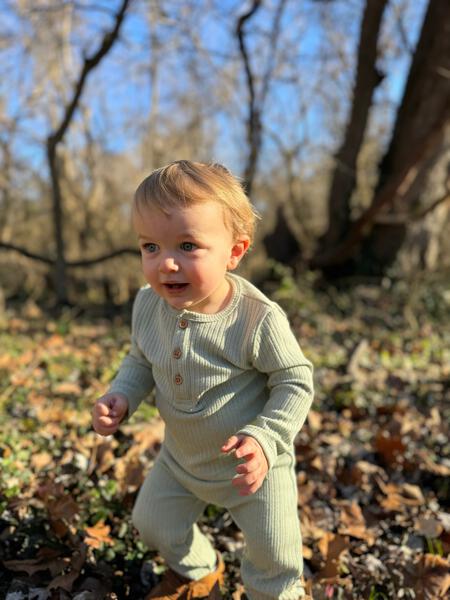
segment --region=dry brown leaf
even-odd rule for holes
[[[145,478],[146,470],[138,457],[131,460],[123,460],[117,461],[114,471],[116,479],[119,485],[119,489],[122,494],[135,492],[142,484]]]
[[[61,552],[58,550],[44,547],[39,550],[35,559],[21,560],[16,560],[4,561],[3,564],[6,568],[13,571],[24,572],[31,576],[38,572],[49,570],[52,576],[54,576],[62,571],[67,565],[68,559],[60,556]]]
[[[337,535],[330,532],[327,532],[317,545],[326,562],[324,567],[318,574],[318,579],[328,579],[337,577],[340,571],[340,560],[342,555],[349,547],[349,538],[345,536]]]
[[[450,589],[450,561],[444,558],[430,554],[420,555],[419,560],[410,568],[410,578],[409,585],[414,589],[417,600],[442,600],[448,597],[448,592]]]
[[[62,575],[55,577],[48,586],[49,590],[60,588],[70,592],[76,579],[80,576],[81,571],[85,563],[86,557],[86,545],[81,545],[74,553],[69,560],[67,567],[68,571]]]
[[[429,451],[422,449],[417,452],[416,455],[423,464],[423,467],[428,471],[434,474],[439,476],[446,477],[450,476],[450,467],[446,465],[440,464],[433,461],[429,454]]]
[[[47,452],[43,451],[45,452],[40,452],[33,455],[31,459],[31,465],[35,470],[40,470],[51,464],[53,460],[53,456]]]
[[[321,440],[327,444],[331,446],[336,446],[340,445],[343,441],[343,440],[342,436],[336,433],[332,434],[325,434],[321,436]]]
[[[363,539],[370,546],[374,544],[375,540],[374,532],[367,529],[366,523],[360,507],[357,502],[353,501],[350,505],[345,505],[341,506],[341,518],[340,516],[341,524],[338,530],[339,533],[344,535],[346,534],[359,539]]]
[[[232,600],[241,600],[243,597],[245,593],[245,589],[244,588],[241,584],[237,584],[236,589],[232,594],[232,597],[231,595]]]
[[[374,445],[375,449],[383,458],[386,464],[391,465],[395,465],[404,454],[405,446],[400,435],[391,435],[385,430],[380,430],[377,434],[374,440]]]
[[[101,547],[103,543],[109,545],[113,544],[113,539],[108,536],[110,532],[110,527],[103,522],[105,521],[99,521],[95,526],[91,527],[84,527],[87,534],[85,541],[87,545],[97,549]]]
[[[308,414],[307,419],[308,424],[312,431],[313,432],[317,432],[321,430],[322,424],[322,415],[318,411],[310,410]]]
[[[316,455],[310,464],[311,466],[319,471],[322,471],[323,469],[323,464],[321,456],[317,455]]]
[[[403,512],[407,506],[421,506],[425,504],[425,499],[419,487],[414,485],[408,484],[398,485],[391,483],[385,484],[378,476],[376,479],[377,484],[385,495],[385,497],[380,500],[380,505],[386,510]]]
[[[441,534],[443,530],[443,527],[440,521],[433,517],[420,517],[415,520],[414,524],[415,532],[416,530],[419,534],[429,538],[438,538]]]
[[[57,394],[66,395],[79,395],[83,392],[79,384],[74,382],[63,382],[58,384],[53,387],[53,392]]]

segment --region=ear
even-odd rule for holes
[[[233,244],[227,266],[227,270],[234,270],[238,266],[240,261],[243,257],[248,249],[251,241],[247,238],[243,238]]]

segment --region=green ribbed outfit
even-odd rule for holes
[[[313,398],[312,365],[304,356],[281,308],[246,280],[233,274],[227,274],[234,290],[227,308],[214,314],[179,311],[171,307],[149,287],[140,290],[134,304],[132,320],[132,346],[111,386],[111,391],[124,393],[128,398],[130,416],[155,387],[156,405],[165,424],[165,438],[159,455],[139,493],[133,513],[133,520],[145,544],[158,550],[172,568],[186,577],[199,579],[214,569],[216,557],[211,544],[195,524],[208,502],[225,507],[244,533],[247,547],[240,567],[247,595],[252,600],[296,600],[304,594],[299,579],[303,570],[300,528],[297,511],[297,493],[293,440],[305,420]],[[239,433],[253,436],[262,447],[269,463],[269,472],[262,486],[255,494],[242,497],[231,483],[238,462],[233,453],[224,456],[220,449],[229,437]]]

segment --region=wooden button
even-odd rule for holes
[[[174,379],[175,384],[177,385],[181,385],[183,383],[183,379],[181,375],[177,374]]]
[[[181,357],[182,353],[181,349],[179,348],[175,348],[172,354],[173,358],[178,359]]]
[[[179,323],[179,327],[182,329],[186,329],[188,326],[188,321],[184,319],[181,319]]]

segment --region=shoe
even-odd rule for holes
[[[222,600],[222,595],[220,589],[224,582],[224,576],[225,566],[222,557],[217,552],[217,565],[214,571],[199,580],[195,580],[189,579],[181,575],[170,569],[165,572],[161,581],[145,598],[145,600],[187,600],[203,598],[207,598],[210,600]]]

